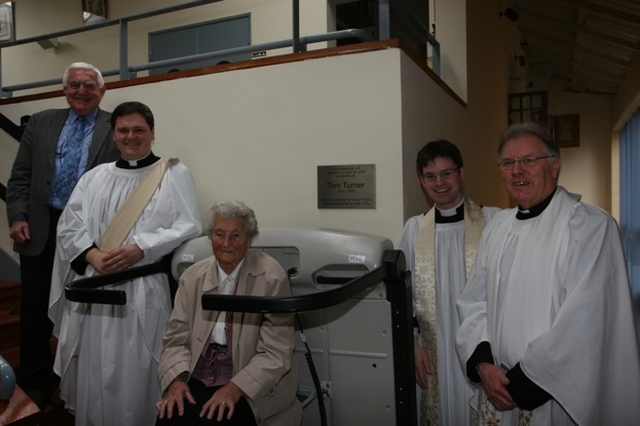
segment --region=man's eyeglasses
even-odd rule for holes
[[[422,175],[424,179],[428,182],[435,182],[439,176],[442,180],[447,180],[451,178],[453,174],[459,171],[459,168],[455,168],[453,169],[448,169],[444,170],[438,174],[430,173],[426,173]]]
[[[95,83],[91,81],[81,82],[73,80],[68,82],[67,87],[68,87],[73,90],[78,90],[82,87],[83,87],[88,91],[93,91],[97,89],[98,85]]]
[[[511,159],[507,159],[501,160],[498,164],[498,166],[501,170],[506,171],[512,170],[516,163],[519,163],[520,167],[526,169],[530,169],[536,165],[538,160],[542,159],[553,158],[558,157],[555,155],[546,155],[548,156],[531,157],[527,157],[516,160]]]

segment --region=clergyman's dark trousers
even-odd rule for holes
[[[57,223],[61,212],[50,209],[50,222],[48,239],[44,250],[37,256],[20,256],[21,289],[20,318],[20,385],[27,392],[33,390],[50,391],[53,377],[53,359],[50,347],[50,342],[53,324],[48,317],[48,308],[49,294],[56,244],[56,233]]]

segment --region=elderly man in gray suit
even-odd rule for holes
[[[7,215],[10,226],[10,236],[14,241],[14,250],[20,254],[21,288],[20,323],[20,354],[21,386],[41,408],[47,404],[51,395],[53,381],[52,358],[49,343],[51,336],[52,324],[47,315],[50,283],[56,242],[56,228],[59,217],[79,177],[87,170],[101,163],[116,161],[119,157],[119,152],[114,144],[109,121],[111,114],[98,108],[106,89],[104,80],[99,70],[89,63],[75,62],[68,67],[63,76],[63,90],[70,108],[46,110],[33,115],[26,126],[7,186]]]

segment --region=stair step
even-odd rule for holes
[[[12,366],[18,376],[20,372],[19,328],[20,314],[13,314],[9,311],[19,307],[20,303],[20,284],[16,282],[0,281],[0,355],[6,359],[8,363]],[[58,340],[52,337],[50,340],[50,347],[52,354],[55,354]]]
[[[0,355],[5,358],[10,365],[17,371],[20,365],[19,352],[19,315],[9,314],[8,311],[0,311]],[[57,339],[53,337],[50,340],[50,349],[52,354],[55,354],[57,345]]]
[[[6,360],[13,369],[14,371],[18,368],[20,363],[19,356],[19,350],[18,346],[13,348],[2,351],[0,351],[0,355]]]
[[[16,282],[0,281],[0,311],[8,310],[13,309],[19,307],[20,299],[20,284]]]

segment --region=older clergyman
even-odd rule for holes
[[[485,229],[471,277],[458,302],[458,309],[462,323],[457,336],[457,348],[470,380],[483,383],[482,424],[518,425],[623,425],[640,424],[640,352],[625,261],[617,225],[609,215],[598,207],[580,202],[580,197],[557,185],[561,164],[559,149],[543,127],[532,123],[512,125],[503,133],[499,147],[500,167],[505,188],[518,207],[498,213]]]

